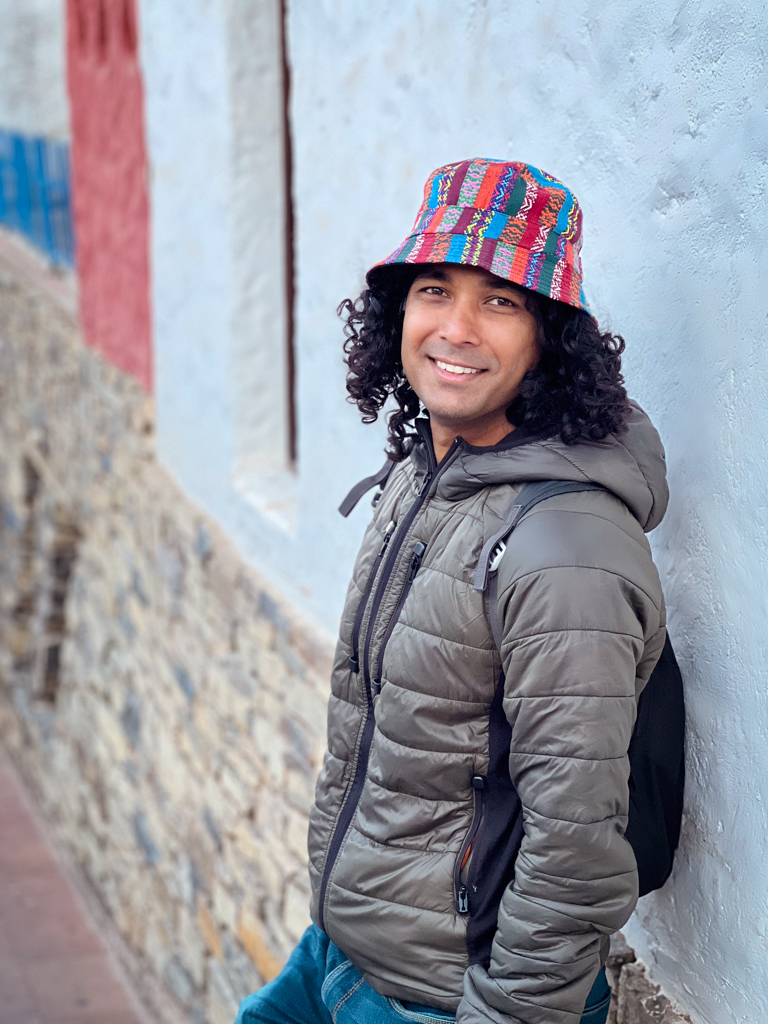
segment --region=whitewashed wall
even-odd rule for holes
[[[22,134],[64,138],[69,134],[69,115],[66,97],[65,72],[64,0],[0,0],[0,129],[16,131]]]
[[[285,194],[280,3],[276,0],[142,0],[140,30],[150,176],[152,300],[159,454],[188,494],[227,528],[246,557],[282,587],[287,596],[330,629],[339,598],[328,603],[323,571],[306,538],[307,516],[297,517],[302,477],[291,470],[288,457]],[[302,496],[305,509],[313,503],[312,495]]]
[[[291,11],[298,218],[301,407],[335,424],[331,437],[340,478],[350,462],[373,464],[372,447],[339,411],[335,300],[359,287],[364,267],[394,248],[410,225],[425,176],[436,165],[472,155],[526,159],[565,179],[584,205],[586,289],[601,321],[624,333],[627,341],[626,374],[630,389],[652,415],[668,448],[672,500],[669,515],[652,540],[669,602],[670,632],[682,662],[688,694],[690,737],[686,824],[674,877],[661,894],[643,899],[628,935],[665,991],[704,1024],[763,1024],[768,1017],[768,964],[765,944],[768,919],[768,708],[766,704],[768,583],[766,524],[768,406],[766,158],[768,154],[765,6],[716,1],[499,3],[435,0],[401,3],[294,0]]]
[[[688,809],[676,871],[663,893],[643,899],[628,935],[665,991],[702,1024],[763,1024],[768,1017],[766,806],[768,802],[768,712],[765,699],[768,556],[765,529],[768,380],[766,257],[766,8],[726,0],[531,2],[291,0],[289,14],[296,211],[299,462],[295,478],[277,477],[276,501],[270,504],[267,477],[250,498],[232,482],[238,456],[235,380],[248,326],[232,341],[238,250],[232,230],[233,191],[233,124],[244,125],[229,94],[231,51],[254,40],[232,41],[232,6],[221,0],[144,0],[142,24],[152,182],[154,287],[160,453],[191,495],[221,520],[249,557],[301,607],[331,631],[335,627],[354,552],[369,511],[366,501],[347,524],[333,510],[348,486],[380,464],[383,435],[379,428],[362,428],[344,398],[337,302],[360,291],[365,267],[393,249],[411,224],[428,171],[441,163],[474,155],[526,159],[565,179],[585,209],[587,295],[601,320],[627,337],[626,375],[632,393],[650,411],[667,445],[672,493],[670,512],[652,540],[668,598],[670,630],[686,676],[690,726]],[[280,199],[273,195],[253,215],[253,224]]]

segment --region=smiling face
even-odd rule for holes
[[[440,459],[457,435],[473,445],[494,445],[513,429],[505,414],[525,373],[536,365],[540,356],[538,321],[528,307],[525,290],[479,268],[445,264],[428,265],[411,286],[406,299],[401,352],[403,369],[411,386],[429,412],[436,454]]]

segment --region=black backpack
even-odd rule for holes
[[[662,886],[671,873],[673,858],[680,837],[685,771],[684,743],[685,719],[683,682],[668,635],[663,651],[639,699],[635,726],[628,751],[631,771],[629,782],[629,816],[625,835],[635,853],[639,877],[639,892],[641,896]],[[501,650],[502,631],[499,617],[496,570],[506,547],[506,539],[526,513],[539,502],[559,494],[587,490],[604,489],[595,484],[563,481],[543,481],[525,485],[516,498],[501,527],[483,548],[475,575],[474,586],[479,591],[489,590],[489,615],[496,647]]]

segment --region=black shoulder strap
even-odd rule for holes
[[[482,592],[489,589],[489,613],[493,637],[497,648],[501,653],[502,632],[498,608],[497,569],[506,548],[506,540],[526,513],[540,502],[554,496],[567,493],[594,490],[606,490],[599,485],[584,481],[537,481],[526,484],[521,490],[507,513],[500,529],[487,541],[482,550],[474,576],[473,585],[475,590]]]
[[[362,480],[352,488],[339,507],[339,511],[345,518],[350,514],[364,494],[377,485],[383,489],[396,463],[388,458],[377,473]]]

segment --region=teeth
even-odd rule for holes
[[[458,375],[465,374],[471,374],[473,375],[482,372],[478,369],[473,369],[443,362],[439,360],[435,360],[437,366],[445,371]]]

